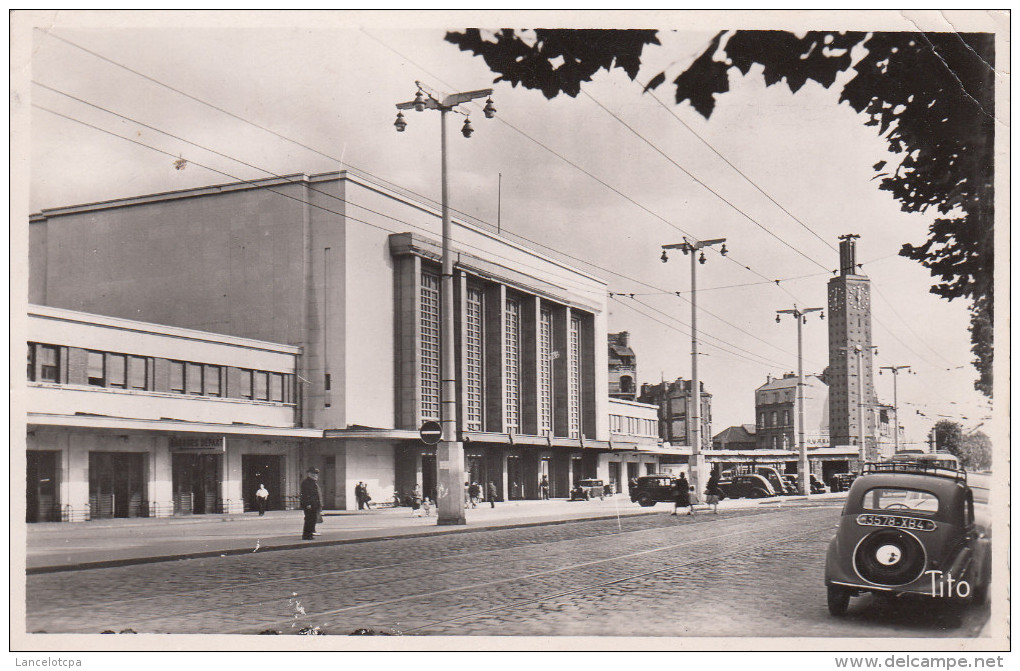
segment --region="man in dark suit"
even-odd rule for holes
[[[321,495],[317,482],[319,475],[319,470],[313,467],[308,469],[307,476],[301,483],[300,496],[300,503],[304,513],[303,540],[311,540],[316,535],[315,530],[322,508]]]

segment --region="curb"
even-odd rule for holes
[[[332,540],[310,541],[269,546],[259,549],[260,552],[266,552],[299,549],[309,547],[326,547],[380,541],[425,537],[441,534],[454,534],[471,533],[502,529],[509,529],[556,525],[592,521],[616,519],[618,515],[602,515],[602,516],[503,524],[469,527],[452,526],[431,531]],[[166,555],[83,562],[73,564],[30,567],[26,568],[26,575],[33,575],[116,567],[192,559],[243,555],[254,553],[250,548],[238,548]],[[628,513],[626,517],[632,517],[656,514],[656,511]]]

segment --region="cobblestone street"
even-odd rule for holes
[[[313,626],[328,634],[348,634],[360,628],[411,635],[516,635],[960,637],[975,636],[989,616],[986,608],[903,602],[885,606],[867,597],[853,599],[849,616],[836,620],[827,614],[822,576],[825,549],[839,514],[838,504],[818,504],[679,517],[662,514],[364,543],[29,576],[27,584],[27,631],[98,633],[106,630],[166,633],[258,633],[267,629],[289,634]]]

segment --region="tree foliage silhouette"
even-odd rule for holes
[[[922,263],[936,280],[930,291],[949,300],[961,298],[971,301],[971,337],[978,377],[974,388],[992,396],[994,229],[994,35],[987,33],[855,32],[813,31],[800,35],[783,31],[722,31],[688,67],[671,80],[676,104],[686,102],[707,119],[715,109],[716,97],[728,91],[731,67],[746,75],[758,64],[766,85],[785,83],[794,94],[810,80],[828,89],[842,72],[852,69],[856,74],[845,83],[839,97],[865,118],[866,125],[873,126],[899,159],[895,166],[880,162],[873,165],[881,189],[890,192],[906,212],[924,212],[933,207],[941,216],[930,225],[927,240],[919,245],[903,244],[899,254]],[[483,58],[498,80],[539,90],[550,99],[562,93],[574,97],[599,70],[621,69],[633,80],[638,76],[644,47],[660,44],[655,30],[504,29],[490,33],[469,29],[446,34],[446,40]],[[671,75],[661,72],[650,79],[644,90],[660,88]],[[854,54],[855,47],[863,47],[863,56]]]

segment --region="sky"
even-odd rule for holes
[[[497,116],[489,121],[474,107],[469,141],[450,128],[451,206],[515,239],[603,278],[608,282],[609,331],[630,331],[640,383],[690,376],[690,262],[677,252],[661,264],[661,245],[693,238],[727,238],[728,258],[710,252],[698,271],[699,374],[713,397],[713,433],[754,419],[754,388],[797,367],[795,324],[788,318],[776,325],[775,310],[826,306],[826,281],[838,264],[838,235],[858,233],[858,259],[872,282],[873,341],[879,348],[876,366],[912,366],[897,378],[900,413],[908,444],[923,442],[933,422],[946,417],[976,428],[990,415],[989,404],[973,387],[967,304],[930,295],[930,273],[915,262],[896,256],[902,243],[921,243],[934,214],[908,214],[873,178],[872,164],[890,159],[884,142],[847,104],[837,104],[840,79],[830,91],[810,83],[794,95],[783,85],[765,87],[759,70],[730,72],[730,92],[720,96],[710,121],[670,100],[667,88],[645,95],[641,85],[663,69],[675,76],[703,51],[717,30],[738,27],[792,28],[805,17],[825,21],[825,15],[630,14],[628,27],[660,27],[661,47],[648,47],[636,82],[621,72],[599,72],[578,98],[545,99],[540,93],[499,83],[481,60],[442,40],[446,29],[508,25],[580,26],[620,20],[621,15],[545,14],[511,17],[480,13],[181,13],[40,12],[15,18],[26,41],[14,53],[13,116],[31,123],[23,157],[11,165],[27,176],[25,212],[275,175],[357,168],[438,201],[440,193],[438,115],[407,112],[407,132],[394,132],[395,104],[413,98],[416,80],[441,93],[492,87]],[[804,372],[819,374],[827,363],[827,324],[813,315],[804,327]],[[855,28],[911,29],[911,21],[944,30],[941,17],[921,13],[854,17]],[[874,377],[880,402],[893,403],[893,376]],[[183,170],[174,169],[177,157],[189,161]]]

